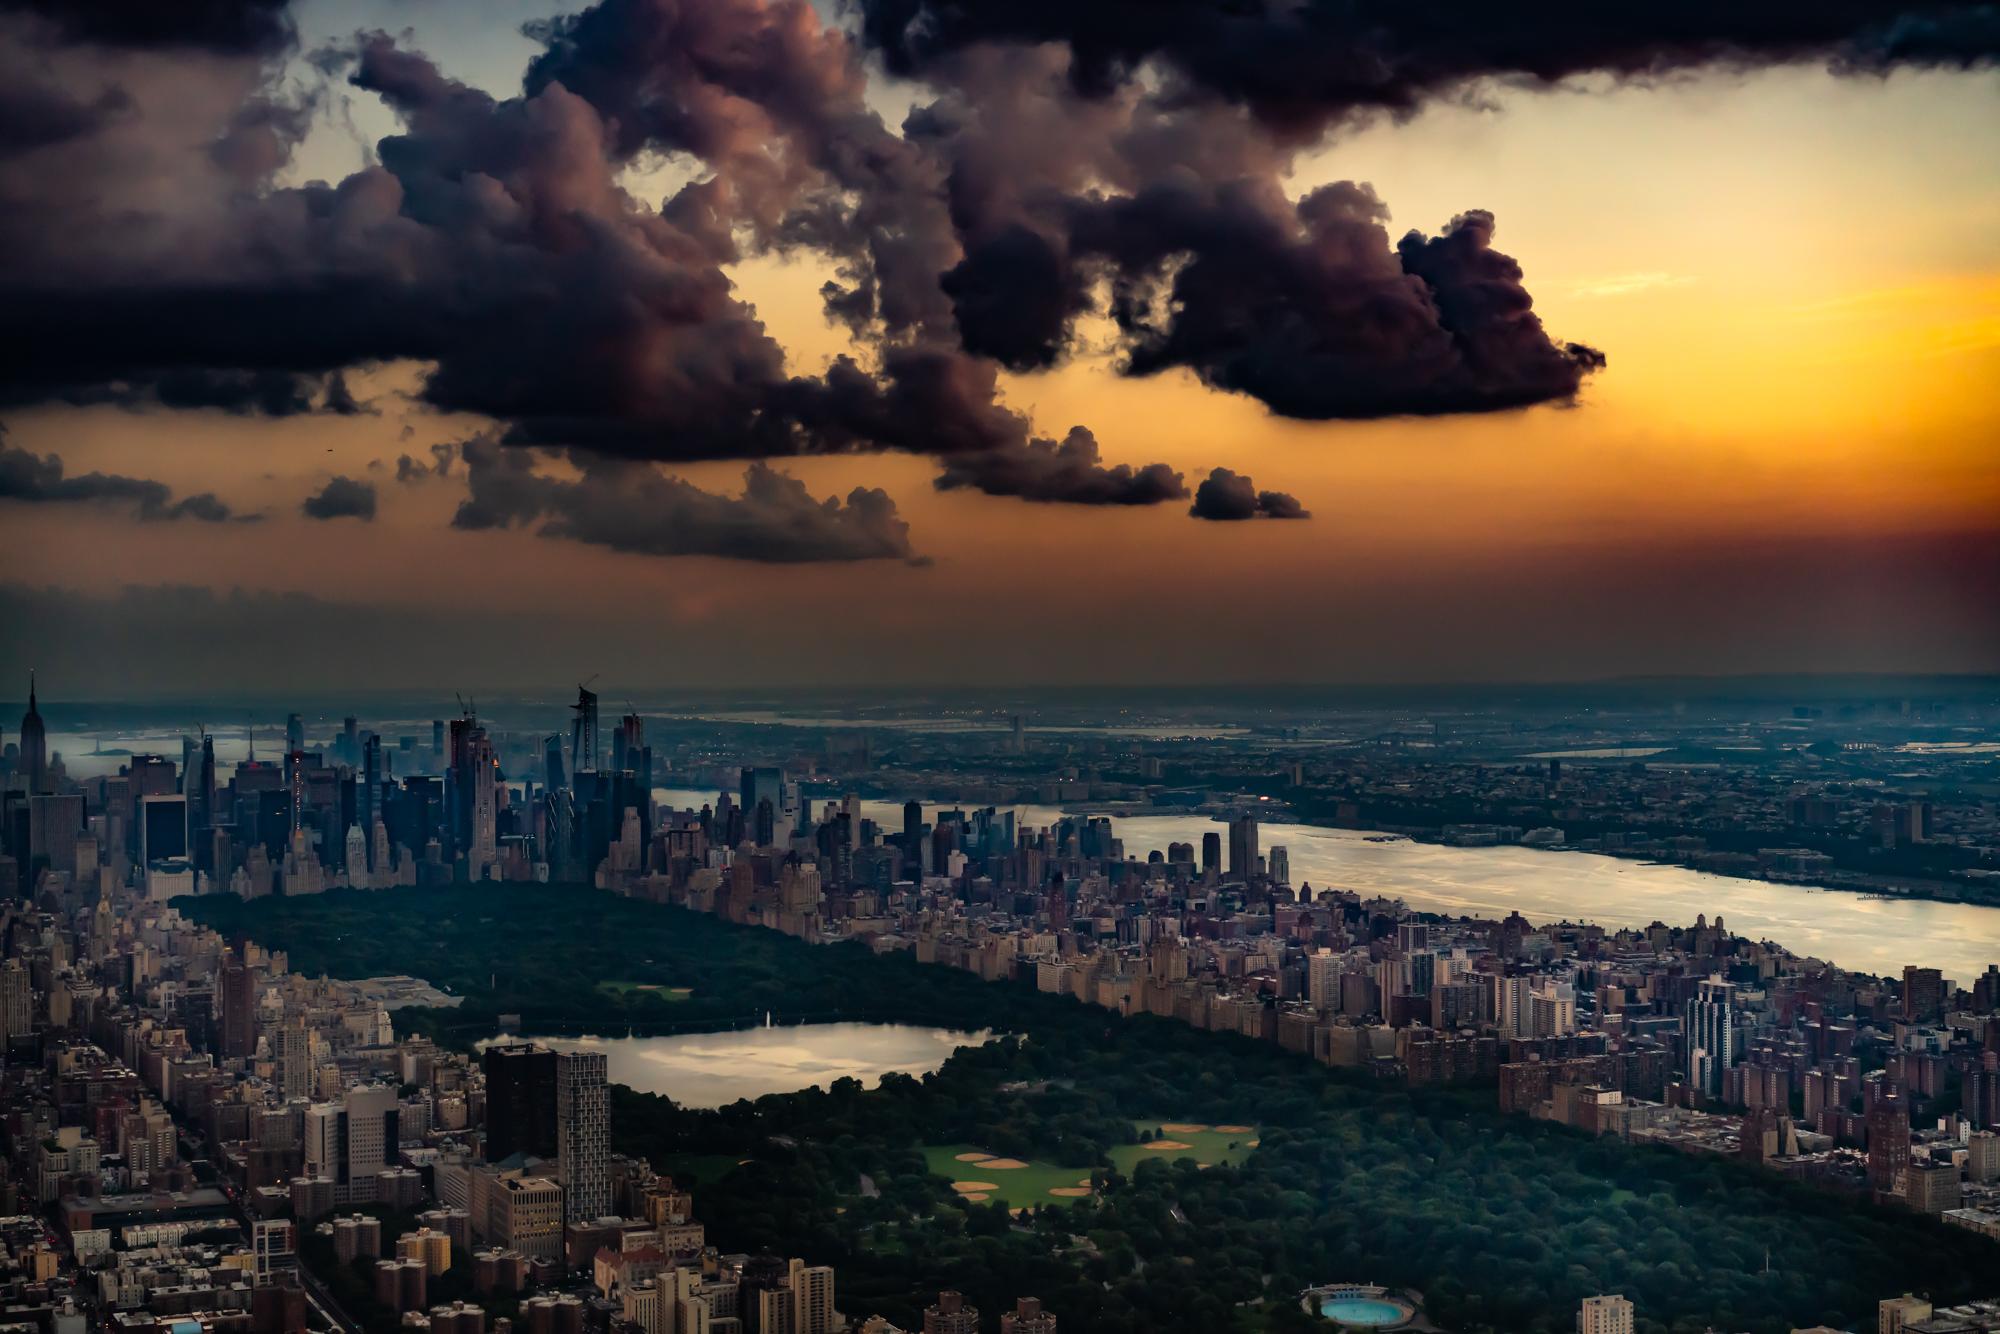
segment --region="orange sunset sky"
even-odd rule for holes
[[[1142,508],[1071,507],[932,488],[936,460],[898,453],[776,460],[819,497],[877,485],[895,499],[924,564],[884,560],[799,565],[623,553],[513,529],[454,530],[461,477],[397,484],[395,458],[490,426],[416,402],[421,367],[376,364],[348,376],[374,414],[273,419],[216,412],[31,404],[2,411],[9,446],[62,457],[67,469],[157,478],[177,494],[210,491],[256,523],[146,522],[114,507],[0,504],[0,566],[18,611],[3,656],[99,694],[257,685],[262,673],[386,686],[450,679],[497,687],[609,671],[644,684],[916,682],[1569,680],[1631,674],[2000,670],[2000,77],[1990,70],[1839,76],[1805,63],[1620,84],[1592,76],[1550,92],[1501,88],[1335,129],[1296,160],[1289,193],[1339,179],[1371,183],[1391,211],[1390,236],[1487,208],[1550,333],[1605,351],[1573,405],[1377,421],[1291,421],[1177,370],[1133,380],[1113,370],[1108,320],[1084,325],[1085,352],[1052,371],[1003,374],[1004,400],[1049,437],[1086,423],[1111,463],[1166,463],[1195,480],[1219,463],[1298,496],[1309,522],[1196,523],[1181,503]],[[827,262],[798,253],[745,259],[729,272],[798,373],[817,373],[853,343],[821,313]],[[418,9],[399,19],[446,72],[505,96],[534,46],[506,29]],[[347,113],[324,112],[283,172],[286,180],[338,179],[396,119],[368,94],[349,89]],[[143,623],[161,654],[149,678],[114,623],[161,586],[186,585],[225,600]],[[300,503],[337,474],[375,484],[374,520],[306,518]],[[653,162],[621,178],[637,200],[658,202],[681,167]],[[325,5],[300,11],[302,33],[370,25],[378,16]],[[742,463],[664,465],[706,489],[734,492]],[[922,92],[878,73],[869,100],[894,121]]]

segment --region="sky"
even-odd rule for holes
[[[641,686],[1579,680],[1628,675],[2000,671],[2000,31],[1977,5],[1446,7],[1447,25],[1343,22],[1371,5],[1108,4],[606,0],[561,22],[522,0],[220,0],[172,11],[0,0],[0,469],[0,674],[38,667],[48,693],[130,697],[232,688],[527,687],[599,672]]]

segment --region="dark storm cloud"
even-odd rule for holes
[[[374,484],[340,475],[330,479],[320,491],[310,496],[302,503],[301,510],[308,517],[320,520],[355,518],[371,522],[375,519],[377,511],[377,492]]]
[[[989,495],[1017,497],[1037,502],[1103,506],[1144,506],[1187,497],[1188,492],[1181,474],[1158,462],[1136,469],[1129,465],[1103,466],[1097,442],[1089,430],[1078,425],[1060,442],[1036,437],[1016,447],[950,457],[934,485],[938,490],[975,489]]]
[[[137,48],[200,48],[221,53],[271,55],[291,46],[295,33],[287,0],[0,0],[0,10],[33,13],[53,24],[67,39],[101,45]]]
[[[1250,478],[1218,466],[1198,485],[1189,513],[1195,518],[1214,521],[1240,521],[1256,519],[1308,519],[1310,515],[1295,497],[1283,492],[1257,490]]]
[[[1036,439],[1025,416],[1002,403],[997,374],[1058,366],[1110,323],[1119,371],[1137,377],[1175,369],[1305,420],[1492,411],[1573,400],[1603,354],[1543,329],[1519,264],[1494,247],[1494,218],[1478,208],[1396,241],[1368,187],[1343,182],[1292,201],[1286,187],[1301,145],[1356,110],[1405,111],[1494,77],[1546,84],[1586,70],[1633,77],[1812,57],[1851,70],[1978,63],[1994,51],[1994,11],[1962,4],[1679,5],[1409,6],[1382,0],[864,1],[865,31],[898,69],[926,80],[900,131],[869,108],[865,53],[803,0],[610,0],[530,29],[542,45],[517,96],[493,98],[384,34],[363,34],[311,67],[383,100],[400,122],[364,168],[335,183],[280,184],[321,99],[280,77],[293,25],[275,0],[162,4],[0,0],[0,86],[16,114],[0,132],[0,405],[54,401],[260,413],[363,412],[341,371],[402,360],[421,364],[423,404],[492,419],[497,441],[659,463],[895,450],[943,459],[940,485],[1051,500],[1126,504],[1172,497],[1165,468],[1112,468]],[[824,306],[859,344],[820,375],[800,375],[731,280],[732,267],[757,254],[801,253],[832,265]],[[660,161],[686,167],[663,200],[628,193]]]
[[[1592,348],[1552,341],[1535,314],[1517,262],[1492,248],[1493,218],[1482,210],[1462,214],[1435,238],[1412,232],[1392,249],[1383,225],[1388,211],[1368,188],[1344,182],[1315,191],[1293,205],[1267,180],[1200,182],[1183,178],[1116,199],[1077,199],[1063,209],[1061,239],[1028,241],[1025,227],[1004,232],[998,259],[978,249],[951,274],[982,293],[972,311],[1000,307],[1006,292],[1019,293],[1004,323],[960,312],[969,346],[1018,368],[1054,363],[1068,350],[1085,266],[1097,266],[1112,278],[1110,313],[1123,334],[1124,373],[1139,376],[1185,367],[1215,388],[1251,395],[1282,416],[1317,419],[1480,412],[1571,399],[1604,357]],[[997,330],[997,341],[973,342]]]
[[[1620,4],[1568,0],[1524,5],[1458,0],[1419,4],[1392,0],[859,0],[865,33],[897,73],[922,76],[947,69],[957,54],[983,43],[1065,43],[1071,54],[1070,78],[1080,93],[1102,97],[1154,61],[1186,88],[1246,106],[1261,120],[1284,132],[1308,132],[1355,111],[1409,112],[1485,78],[1547,85],[1584,72],[1648,79],[1707,65],[1746,67],[1811,60],[1850,70],[1881,70],[1897,64],[1964,67],[1991,62],[2000,51],[2000,12],[1988,3],[1884,3],[1879,0],[1649,0]]]
[[[129,108],[129,100],[114,86],[83,97],[60,87],[50,85],[32,73],[19,70],[0,83],[0,158],[33,151],[95,132]]]
[[[538,536],[654,556],[710,556],[770,563],[843,562],[883,559],[916,560],[894,501],[880,489],[855,487],[846,498],[815,499],[799,480],[754,462],[746,471],[740,497],[709,492],[643,463],[579,455],[580,478],[568,480],[539,473],[532,452],[474,439],[462,447],[470,493],[453,518],[455,528],[477,530],[539,524]]]
[[[150,521],[189,519],[205,522],[223,522],[233,517],[230,508],[211,493],[199,493],[175,501],[171,489],[157,480],[94,472],[68,476],[62,458],[52,453],[46,456],[21,448],[0,444],[0,502],[35,504],[94,504],[128,508],[137,518]]]

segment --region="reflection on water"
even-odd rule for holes
[[[683,1106],[712,1109],[745,1099],[829,1085],[839,1078],[853,1077],[872,1087],[885,1073],[900,1072],[918,1076],[937,1070],[958,1047],[984,1044],[992,1035],[905,1025],[828,1023],[775,1026],[725,1032],[662,1037],[539,1037],[527,1039],[561,1051],[603,1051],[607,1056],[609,1080],[643,1092],[663,1094]]]

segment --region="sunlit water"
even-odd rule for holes
[[[601,1051],[606,1054],[609,1080],[639,1091],[665,1095],[687,1107],[716,1108],[741,1100],[829,1085],[839,1078],[852,1077],[871,1087],[891,1071],[919,1076],[936,1070],[961,1046],[984,1044],[992,1034],[903,1025],[825,1023],[775,1026],[714,1033],[658,1037],[539,1037],[528,1039],[560,1051]]]

